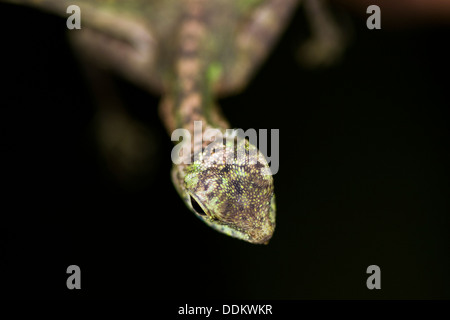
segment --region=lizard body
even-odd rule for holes
[[[74,4],[81,8],[83,29],[70,32],[74,41],[91,60],[117,72],[134,82],[161,94],[160,115],[170,135],[177,128],[185,128],[194,136],[194,121],[201,121],[203,133],[209,129],[218,129],[225,137],[230,138],[225,131],[229,126],[227,120],[222,116],[214,98],[241,90],[267,55],[297,4],[298,0],[210,0],[150,1],[138,0],[124,1],[10,0],[10,2],[37,6],[67,17],[66,8]],[[188,207],[203,221],[220,232],[253,243],[267,243],[272,236],[275,226],[275,201],[273,180],[266,158],[249,141],[232,138],[226,142],[222,141],[192,143],[194,162],[174,164],[172,171],[172,180],[178,192]],[[232,163],[220,161],[231,149],[233,159]],[[242,147],[249,156],[233,154],[236,147]],[[221,152],[211,154],[209,146]]]

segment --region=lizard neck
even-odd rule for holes
[[[220,67],[212,61],[214,55],[208,47],[208,43],[212,39],[206,23],[207,13],[203,2],[187,1],[183,16],[180,22],[175,40],[177,44],[174,51],[174,57],[170,73],[168,89],[161,103],[161,114],[166,127],[170,135],[175,129],[182,128],[186,129],[194,135],[194,121],[202,121],[202,132],[210,128],[217,128],[223,131],[230,126],[221,114],[214,101],[213,92],[213,86],[219,74]]]

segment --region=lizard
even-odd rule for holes
[[[2,0],[7,2],[33,6],[67,17],[69,5],[77,5],[81,10],[81,29],[69,32],[71,39],[90,60],[161,96],[159,111],[162,120],[170,135],[176,128],[184,128],[194,136],[194,121],[201,121],[203,134],[209,129],[216,129],[228,139],[226,143],[222,140],[190,144],[194,157],[173,165],[171,176],[174,186],[188,208],[207,225],[227,235],[255,244],[267,244],[274,232],[276,223],[276,209],[273,178],[267,160],[257,147],[245,139],[231,139],[226,130],[230,125],[221,112],[216,102],[217,98],[242,91],[267,56],[285,27],[300,1],[296,0],[131,0],[124,1],[113,0]],[[249,157],[237,157],[231,162],[220,161],[227,152],[236,148],[236,144],[245,149]]]

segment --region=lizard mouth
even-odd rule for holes
[[[249,230],[243,230],[233,225],[222,222],[222,223],[217,220],[211,221],[208,219],[201,219],[206,223],[218,231],[232,237],[242,240],[246,241],[253,244],[268,244],[274,233],[275,225],[268,220],[265,225],[257,228],[253,228]]]
[[[272,237],[273,236],[275,227],[270,223],[267,223],[265,227],[253,230],[251,233],[250,239],[248,241],[255,244],[265,244],[267,245]]]

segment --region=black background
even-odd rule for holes
[[[329,69],[311,71],[301,68],[295,60],[295,50],[307,33],[301,9],[273,54],[244,93],[218,101],[234,128],[280,128],[280,171],[275,177],[277,200],[277,230],[269,246],[256,246],[224,236],[207,227],[184,207],[170,181],[172,143],[157,116],[159,98],[116,78],[118,92],[130,113],[147,125],[153,135],[157,152],[148,174],[133,186],[120,184],[107,174],[98,158],[90,129],[95,110],[95,103],[87,82],[66,38],[66,20],[32,10],[0,4],[1,69],[0,110],[1,145],[0,290],[5,297],[54,298],[165,298],[350,299],[450,299],[449,180],[449,98],[447,93],[450,68],[449,29],[441,26],[413,28],[405,30],[367,30],[364,18],[353,17],[355,37],[342,63]],[[81,291],[66,289],[66,268],[73,264],[80,266],[82,272]],[[382,290],[366,289],[366,268],[373,264],[380,266]]]

